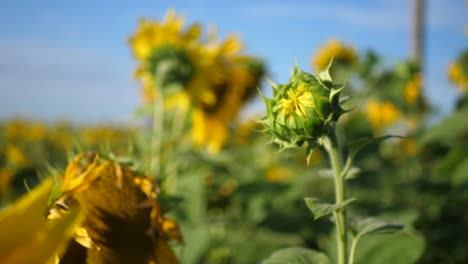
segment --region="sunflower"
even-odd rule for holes
[[[174,10],[170,10],[163,22],[142,19],[135,33],[130,39],[130,45],[136,58],[140,63],[134,75],[143,83],[143,97],[146,102],[153,102],[155,97],[170,86],[177,87],[176,92],[172,91],[166,101],[173,102],[172,105],[177,104],[186,109],[191,101],[201,102],[211,104],[215,103],[215,96],[210,87],[220,79],[221,74],[216,60],[208,54],[201,40],[202,31],[200,24],[194,23],[184,30],[184,17],[177,17]]]
[[[398,108],[392,103],[388,101],[380,102],[374,99],[370,99],[367,104],[366,109],[367,116],[375,132],[379,132],[385,127],[392,125],[397,121],[398,121],[402,114]]]
[[[49,214],[49,219],[55,219],[64,217],[70,205],[77,205],[87,213],[82,225],[75,229],[75,243],[70,246],[63,257],[60,263],[67,263],[71,259],[81,259],[83,263],[178,263],[176,258],[166,239],[173,238],[182,244],[182,239],[177,225],[174,221],[164,218],[158,201],[155,186],[146,176],[138,176],[128,168],[112,161],[106,160],[101,161],[98,155],[91,155],[79,154],[68,166],[62,178],[61,192]]]
[[[141,62],[135,74],[143,85],[145,102],[152,103],[156,97],[163,95],[165,107],[171,109],[177,106],[186,111],[192,110],[192,137],[195,147],[205,147],[210,152],[218,152],[229,138],[229,123],[234,120],[243,105],[255,92],[264,72],[263,63],[253,57],[247,56],[241,53],[243,44],[235,35],[228,36],[224,41],[220,41],[215,31],[212,31],[206,40],[201,38],[202,31],[199,24],[192,24],[185,31],[183,19],[176,16],[174,11],[169,11],[164,22],[142,20],[138,29],[130,41],[135,57]]]
[[[342,63],[347,65],[351,65],[357,62],[357,55],[355,49],[351,46],[345,44],[336,39],[332,39],[318,50],[318,51],[313,59],[313,66],[317,71],[321,71],[325,69],[329,63],[332,58],[335,62]]]

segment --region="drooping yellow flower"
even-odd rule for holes
[[[379,132],[385,127],[393,124],[401,118],[401,113],[396,106],[392,103],[387,101],[383,102],[379,102],[373,99],[372,99],[367,102],[366,110],[367,116],[375,132]]]
[[[88,156],[88,165],[86,165],[85,154],[80,154],[70,163],[65,172],[60,196],[49,215],[51,219],[59,218],[66,213],[68,205],[77,204],[87,212],[83,224],[75,230],[75,240],[86,248],[86,263],[177,263],[177,259],[166,240],[168,238],[174,239],[182,243],[182,238],[177,223],[164,217],[156,197],[156,189],[149,178],[135,175],[131,170],[116,163],[108,160],[101,161],[97,155]]]
[[[422,79],[421,73],[418,73],[414,75],[414,76],[407,84],[404,91],[404,95],[405,101],[411,104],[412,104],[416,101],[419,96],[421,91]]]
[[[336,39],[332,39],[318,50],[313,60],[313,66],[318,72],[326,68],[332,58],[333,58],[335,62],[339,62],[344,63],[350,65],[354,64],[357,60],[357,56],[356,52],[353,47],[345,44]]]
[[[184,30],[183,18],[176,18],[174,11],[169,11],[165,22],[143,20],[130,42],[135,56],[140,62],[136,75],[143,85],[144,101],[150,103],[163,96],[166,109],[177,107],[187,112],[193,108],[192,121],[193,127],[192,132],[194,145],[198,147],[205,147],[211,152],[218,152],[229,138],[229,123],[233,121],[246,100],[256,93],[257,87],[264,73],[263,64],[258,59],[242,54],[243,45],[237,36],[231,35],[221,42],[215,31],[210,32],[208,39],[201,38],[201,28],[199,24],[194,24]],[[171,92],[167,94],[163,91],[164,87]]]
[[[211,104],[216,100],[211,88],[213,83],[217,81],[222,73],[218,69],[220,68],[217,61],[211,56],[206,48],[201,41],[201,25],[194,23],[184,30],[184,19],[181,17],[177,17],[174,9],[167,12],[166,18],[163,22],[155,21],[141,20],[138,28],[134,35],[130,38],[130,42],[134,55],[141,63],[135,73],[136,77],[143,83],[144,100],[151,103],[160,92],[158,85],[159,80],[155,79],[153,68],[148,66],[154,64],[154,57],[158,56],[157,52],[166,47],[174,47],[187,61],[184,63],[193,70],[193,74],[187,75],[188,80],[184,81],[185,88],[179,93],[187,93],[189,97],[193,100]]]
[[[39,186],[0,213],[0,263],[11,264],[21,264],[36,263],[40,264],[53,263],[57,254],[61,254],[68,241],[71,237],[75,225],[80,224],[83,219],[83,215],[79,209],[75,207],[70,208],[69,214],[56,221],[49,221],[45,219],[44,214],[46,212],[48,199],[54,182],[50,179],[45,181]]]

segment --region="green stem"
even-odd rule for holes
[[[348,264],[354,264],[354,259],[357,246],[358,243],[361,237],[360,235],[359,235],[354,238],[351,246],[349,260]]]
[[[335,127],[332,127],[332,132],[328,142],[325,146],[328,152],[334,174],[335,196],[335,201],[337,204],[344,201],[345,188],[344,187],[344,177],[341,176],[343,167],[341,155],[341,151],[335,129]],[[345,208],[339,210],[334,213],[336,229],[337,239],[338,260],[338,264],[346,264],[347,260],[347,240],[346,219],[346,215]]]
[[[152,176],[159,176],[161,172],[161,164],[162,142],[163,131],[164,119],[164,98],[161,90],[160,93],[154,101],[153,104],[152,130],[151,140],[152,138],[150,161],[150,172]]]

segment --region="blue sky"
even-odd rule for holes
[[[127,38],[135,30],[139,17],[162,18],[168,9],[172,7],[186,16],[187,22],[200,21],[204,26],[215,25],[222,36],[236,31],[247,45],[247,52],[261,56],[267,60],[271,79],[277,82],[285,82],[296,59],[303,69],[310,69],[309,63],[311,55],[324,43],[331,38],[336,37],[352,44],[361,52],[371,47],[391,62],[404,58],[409,54],[410,0],[367,1],[363,0],[340,1],[336,0],[322,1],[150,1],[18,1],[0,2],[0,119],[21,116],[50,120],[66,117],[78,121],[128,121],[139,102],[139,84],[132,79],[132,72],[135,64],[127,44]],[[426,92],[432,102],[444,112],[449,112],[458,93],[446,80],[446,67],[468,43],[468,36],[464,34],[464,28],[468,23],[468,8],[463,0],[428,0],[426,47]]]

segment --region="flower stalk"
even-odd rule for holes
[[[344,199],[345,193],[344,178],[342,174],[343,169],[341,153],[341,150],[338,139],[336,135],[336,127],[332,126],[328,139],[325,143],[324,146],[328,153],[333,171],[334,176],[335,196],[335,203],[338,204],[342,203],[346,200]],[[345,207],[337,210],[334,214],[336,229],[337,248],[338,256],[338,264],[347,264],[347,241],[346,214]]]

